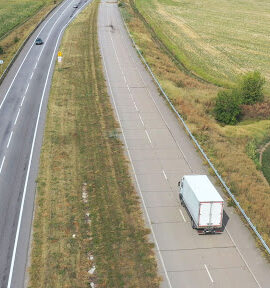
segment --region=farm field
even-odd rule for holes
[[[118,125],[114,116],[104,77],[98,44],[97,25],[97,14],[99,1],[95,0],[85,9],[65,31],[60,50],[65,56],[62,63],[56,63],[49,102],[37,184],[36,206],[34,219],[29,288],[61,287],[70,288],[96,287],[105,288],[143,287],[152,288],[160,287],[153,247],[148,238],[149,229],[146,229],[139,200],[129,175],[128,165],[118,131]]]
[[[18,25],[37,12],[41,8],[49,3],[53,3],[53,1],[51,0],[11,0],[13,1],[0,0],[0,39],[11,30]]]
[[[208,81],[223,86],[231,86],[240,74],[252,70],[259,70],[267,79],[266,87],[268,91],[270,87],[269,48],[270,41],[269,36],[270,16],[270,2],[267,0],[255,1],[257,0],[233,0],[233,1],[221,0],[135,0],[135,4],[140,12],[154,29],[157,34],[162,41],[179,60],[191,71]]]
[[[251,108],[246,118],[243,118],[239,124],[234,126],[228,125],[223,126],[217,123],[212,113],[217,93],[221,88],[198,80],[183,71],[168,51],[167,46],[160,42],[160,37],[155,26],[148,22],[148,18],[142,17],[136,6],[138,2],[131,0],[122,0],[118,3],[121,8],[122,14],[137,45],[143,55],[160,82],[164,90],[173,103],[176,108],[182,115],[193,134],[196,138],[240,203],[242,207],[253,222],[268,244],[270,246],[270,186],[263,174],[267,160],[264,154],[263,159],[263,169],[260,168],[258,155],[263,146],[269,142],[270,128],[270,120],[266,117],[262,118],[250,117],[256,114],[256,107]],[[229,205],[234,205],[232,201],[228,198]],[[163,21],[168,20],[165,17]]]

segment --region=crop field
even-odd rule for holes
[[[76,288],[91,287],[110,288],[144,287],[155,288],[159,287],[159,280],[153,246],[148,237],[149,231],[145,225],[138,196],[133,186],[118,129],[106,87],[98,45],[97,30],[97,14],[99,1],[95,0],[89,5],[65,31],[60,50],[63,54],[63,62],[56,64],[48,107],[46,125],[40,162],[40,169],[37,184],[36,206],[34,219],[29,288],[42,288],[55,287]]]
[[[170,50],[187,68],[206,80],[213,83],[224,86],[231,86],[241,73],[252,70],[258,70],[265,76],[267,81],[266,88],[270,90],[270,78],[269,51],[270,41],[269,37],[270,17],[270,2],[267,0],[256,1],[258,0],[234,0],[232,1],[224,0],[135,0],[135,4],[139,11],[147,20],[154,29],[162,41]]]
[[[50,2],[51,4],[54,1],[50,0],[14,0],[10,1],[4,0],[0,0],[0,39],[11,30],[18,25],[37,12],[37,11]]]
[[[163,88],[168,96],[174,104],[177,110],[181,113],[190,129],[201,145],[206,153],[251,219],[266,241],[270,246],[270,216],[269,212],[270,206],[270,187],[260,167],[258,159],[258,148],[262,148],[265,144],[269,142],[270,128],[270,120],[249,119],[243,120],[236,126],[222,126],[217,123],[212,114],[213,107],[216,96],[220,88],[213,85],[201,82],[183,71],[178,65],[175,60],[161,42],[156,27],[147,22],[149,18],[142,19],[141,15],[134,5],[143,0],[122,0],[119,4],[124,18],[137,45],[160,82]],[[263,171],[266,171],[264,167],[268,162],[265,150],[263,157]],[[229,205],[233,205],[232,201],[228,198]],[[170,17],[162,19],[169,22]],[[179,0],[173,3],[180,4]],[[149,0],[149,2],[157,2]]]

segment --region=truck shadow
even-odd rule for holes
[[[229,217],[225,210],[223,210],[223,224],[221,230],[223,233],[229,220]]]

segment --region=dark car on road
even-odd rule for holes
[[[35,41],[35,44],[38,45],[42,45],[43,43],[42,39],[41,38],[37,38]]]
[[[72,7],[74,8],[78,8],[78,6],[80,5],[76,4]]]

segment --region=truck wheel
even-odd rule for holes
[[[195,229],[196,227],[193,219],[192,221],[192,228]]]

